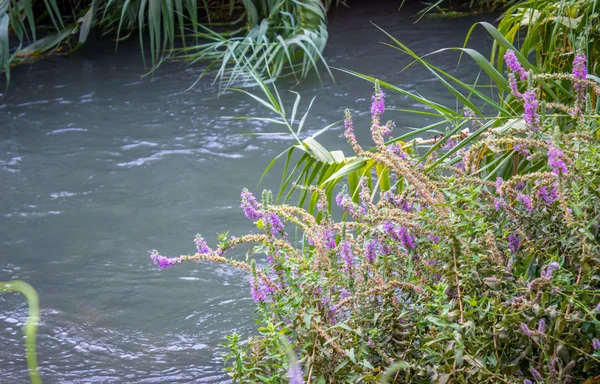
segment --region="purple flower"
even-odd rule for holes
[[[586,80],[587,76],[587,69],[586,62],[587,64],[587,59],[585,55],[576,55],[573,64],[573,76],[578,80]],[[578,82],[574,82],[574,87],[577,92],[578,101],[582,106],[585,102],[585,91],[586,85]]]
[[[345,129],[344,132],[344,136],[349,140],[353,140],[354,138],[354,128],[353,124],[352,117],[349,110],[347,109],[346,108],[345,114],[344,125]]]
[[[550,205],[554,203],[556,200],[558,196],[557,190],[555,188],[551,188],[549,192],[547,188],[547,187],[544,186],[539,189],[537,193],[537,197],[546,204]]]
[[[242,201],[241,206],[247,218],[251,220],[258,220],[263,217],[258,203],[255,198],[253,194],[244,188],[242,191],[241,196]]]
[[[523,205],[526,210],[530,212],[533,211],[533,205],[530,197],[527,195],[520,193],[517,197],[517,201],[519,201]]]
[[[532,332],[525,323],[520,323],[520,327],[523,333],[527,336],[531,337],[533,334]]]
[[[295,362],[291,363],[287,373],[289,379],[288,384],[302,384],[304,383],[303,376],[303,372],[298,362]]]
[[[517,145],[512,146],[514,147],[512,148],[523,156],[526,157],[530,155],[530,150],[527,148],[517,144]]]
[[[347,271],[351,271],[353,267],[353,257],[351,247],[351,245],[349,241],[343,241],[341,244],[340,255],[345,264],[345,270]]]
[[[522,191],[526,186],[525,182],[521,181],[522,182],[517,183],[515,187],[517,190]]]
[[[254,302],[258,303],[266,301],[267,295],[273,292],[271,288],[267,285],[259,278],[257,283],[253,277],[249,281],[250,285],[251,295]]]
[[[175,258],[169,258],[161,255],[155,250],[154,250],[150,252],[150,257],[154,264],[155,264],[160,268],[169,268],[174,265],[176,264],[180,264],[181,262],[179,259]]]
[[[535,380],[540,381],[544,380],[543,379],[540,373],[532,366],[531,368],[530,366],[530,371]]]
[[[598,303],[597,307],[596,305],[596,310],[600,312],[600,303]]]
[[[552,262],[548,265],[548,269],[554,271],[555,271],[561,268],[558,262]]]
[[[406,228],[402,226],[396,227],[393,222],[387,221],[382,225],[384,229],[389,236],[398,241],[408,250],[416,248],[416,243],[414,239],[410,234]]]
[[[538,328],[538,330],[537,330],[539,334],[544,335],[545,333],[546,327],[546,323],[544,319],[542,317],[539,321]]]
[[[428,239],[434,243],[435,244],[439,244],[440,240],[441,240],[439,236],[430,234],[429,236],[428,234]]]
[[[498,211],[499,211],[507,205],[505,200],[501,198],[496,198],[494,201],[495,210]]]
[[[509,71],[519,74],[522,81],[527,79],[527,73],[521,65],[513,50],[507,50],[504,56],[504,59]]]
[[[596,351],[596,350],[600,350],[600,340],[596,339],[593,339],[592,342],[593,349]]]
[[[196,245],[197,253],[202,254],[208,254],[212,253],[211,249],[208,246],[206,242],[203,237],[199,234],[197,234],[194,240],[194,241]]]
[[[372,118],[375,119],[385,112],[385,94],[380,88],[378,83],[375,83],[375,93],[372,97],[371,112]]]
[[[548,151],[548,164],[554,169],[552,170],[557,176],[561,173],[566,174],[568,170],[564,161],[561,157],[564,157],[564,153],[559,149],[551,145]]]
[[[367,241],[365,245],[365,256],[368,261],[371,262],[375,261],[377,257],[378,252],[380,248],[380,245],[378,241],[373,239],[368,241]]]
[[[500,196],[502,196],[503,195],[502,190],[501,188],[504,183],[504,181],[501,177],[497,177],[495,184],[497,194]]]
[[[509,244],[509,248],[511,252],[516,253],[518,250],[521,244],[521,242],[516,231],[512,234],[508,235],[507,239],[508,239]]]
[[[401,143],[396,142],[391,144],[386,148],[392,152],[399,156],[399,157],[403,159],[407,159],[408,157],[407,153],[403,150],[400,144]]]
[[[281,235],[285,236],[284,227],[284,226],[277,214],[273,213],[268,213],[266,216],[266,220],[268,224],[269,230],[269,231],[272,236]]]
[[[325,244],[325,246],[331,249],[335,249],[336,245],[335,240],[335,233],[333,229],[331,228],[327,228],[323,233],[323,240]]]
[[[523,384],[533,384],[531,380],[527,379],[524,379],[523,382]]]
[[[523,94],[524,108],[524,119],[526,124],[531,127],[535,132],[539,127],[540,120],[537,112],[538,104],[537,95],[535,90],[528,90]]]
[[[390,136],[392,133],[394,127],[395,129],[395,123],[391,121],[388,121],[384,127],[381,127],[380,135],[381,133],[382,137],[385,137]]]

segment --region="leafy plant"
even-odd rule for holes
[[[299,207],[275,203],[272,194],[264,191],[261,204],[247,189],[242,192],[242,207],[247,217],[256,223],[259,233],[236,237],[221,236],[219,246],[212,250],[200,235],[195,239],[197,253],[171,258],[152,252],[151,259],[162,268],[186,262],[226,263],[250,274],[250,290],[263,325],[259,334],[243,346],[235,335],[229,338],[231,374],[235,381],[284,382],[291,365],[280,342],[283,335],[301,358],[303,377],[312,382],[513,382],[593,382],[600,373],[600,233],[600,184],[597,113],[592,95],[600,95],[600,86],[585,78],[585,56],[577,55],[573,75],[527,73],[512,50],[504,57],[509,68],[509,91],[525,112],[520,120],[467,132],[460,129],[467,124],[481,125],[470,110],[455,122],[456,131],[430,143],[426,153],[397,141],[386,143],[394,124],[382,122],[386,97],[377,83],[371,109],[372,119],[370,129],[376,147],[365,150],[355,139],[352,116],[346,114],[345,135],[358,158],[375,162],[375,169],[359,178],[357,199],[343,190],[334,201],[352,221],[335,222],[326,192],[316,187],[295,185],[317,196],[316,216]],[[554,79],[573,82],[574,104],[538,105],[542,84]],[[223,257],[231,249],[249,243],[258,244],[250,256],[265,254],[266,262],[260,265]],[[289,226],[297,228],[304,234],[302,243],[288,241]],[[386,168],[390,185],[382,184],[377,165]],[[518,168],[500,173],[509,157]],[[464,143],[457,151],[456,142]]]
[[[323,60],[322,52],[327,42],[326,9],[331,3],[322,4],[320,0],[217,1],[213,2],[190,0],[128,0],[124,1],[106,0],[85,1],[59,5],[55,0],[44,1],[43,13],[39,6],[43,2],[0,0],[0,71],[4,70],[10,80],[10,64],[27,60],[57,51],[70,52],[80,47],[86,40],[92,28],[99,27],[104,35],[114,35],[118,41],[138,31],[140,43],[143,52],[145,43],[149,43],[152,70],[170,55],[191,64],[201,59],[209,62],[203,74],[215,70],[217,80],[227,85],[241,78],[240,64],[243,56],[260,74],[269,72],[270,76],[278,77],[283,74],[291,74],[298,80],[302,79]],[[40,24],[45,21],[52,24],[55,30],[38,39]],[[19,46],[10,48],[10,33],[16,35]],[[202,12],[206,15],[206,22],[201,21],[200,16]],[[181,49],[174,46],[178,39],[182,45]]]

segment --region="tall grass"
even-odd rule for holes
[[[310,0],[297,1],[293,0],[222,0],[218,1],[196,0],[102,0],[59,3],[55,0],[41,1],[22,1],[0,0],[0,69],[5,71],[7,79],[10,80],[10,65],[52,53],[67,53],[77,49],[86,42],[91,29],[98,28],[102,34],[113,37],[118,41],[137,32],[142,50],[148,44],[150,61],[149,68],[154,69],[168,57],[175,56],[189,63],[206,60],[208,65],[204,73],[215,70],[217,79],[229,83],[241,76],[240,64],[242,55],[260,72],[269,71],[271,76],[278,76],[290,69],[288,73],[300,80],[316,67],[319,61],[324,61],[322,53],[327,41],[326,10],[332,1]],[[42,38],[39,29],[44,25],[50,26],[50,30],[46,27]],[[16,44],[11,45],[12,35]]]

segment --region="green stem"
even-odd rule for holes
[[[0,282],[0,293],[9,292],[18,292],[23,294],[26,298],[28,302],[28,317],[27,321],[23,327],[23,332],[26,339],[26,355],[30,380],[32,384],[43,384],[37,367],[36,344],[36,340],[37,328],[40,317],[39,308],[39,301],[37,293],[33,287],[24,281],[14,280],[7,282]]]

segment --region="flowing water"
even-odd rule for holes
[[[227,120],[223,116],[267,116],[267,111],[242,94],[227,94],[217,98],[210,78],[199,82],[193,90],[185,92],[201,69],[186,69],[170,63],[161,67],[153,77],[145,77],[137,41],[124,42],[115,55],[112,41],[97,41],[69,57],[51,57],[13,70],[11,83],[0,104],[0,281],[23,279],[39,291],[42,315],[37,344],[40,370],[45,383],[153,383],[227,382],[219,345],[233,330],[246,336],[254,332],[253,307],[245,274],[220,265],[188,263],[168,270],[159,270],[149,262],[148,251],[155,248],[170,256],[194,251],[193,236],[200,232],[214,245],[218,231],[239,235],[253,229],[239,208],[239,191],[246,186],[254,190],[260,174],[273,157],[294,142],[285,136],[262,138],[237,135],[249,132],[277,132],[280,128],[269,125]],[[330,65],[373,75],[452,106],[456,103],[426,71],[415,66],[400,72],[410,60],[399,52],[378,43],[386,37],[372,25],[372,21],[422,54],[448,46],[460,46],[474,18],[414,21],[415,9],[396,11],[397,3],[371,3],[339,9],[330,16],[330,38],[325,54]],[[304,109],[313,95],[317,97],[306,126],[306,135],[342,118],[346,106],[356,113],[359,140],[367,140],[371,84],[334,70],[336,85],[324,77],[325,87],[313,76],[294,89],[302,94]],[[24,298],[16,294],[0,295],[0,383],[27,383],[22,326],[28,310]],[[444,54],[433,61],[460,78],[473,78],[477,68],[467,60],[455,71],[457,56]],[[427,124],[427,119],[391,111],[385,117],[397,120],[398,131]],[[348,150],[340,127],[318,138],[327,148]],[[408,98],[388,93],[388,105],[403,108],[421,108]],[[281,169],[276,169],[260,187],[276,188]],[[471,45],[487,54],[488,43],[481,37]],[[243,252],[232,252],[231,257],[244,259]]]

